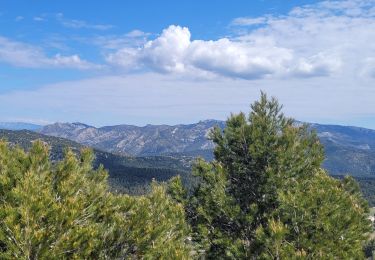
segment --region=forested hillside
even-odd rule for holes
[[[177,175],[181,175],[186,183],[191,183],[190,165],[191,159],[187,160],[179,159],[169,156],[139,157],[132,157],[114,154],[95,149],[94,150],[95,157],[94,164],[95,168],[101,164],[109,171],[109,180],[113,189],[124,192],[129,192],[133,194],[145,193],[149,189],[149,185],[153,178],[158,181],[166,181],[172,177]],[[17,145],[27,150],[31,148],[33,142],[39,139],[49,144],[51,148],[50,158],[54,161],[61,160],[64,156],[64,151],[68,148],[77,153],[85,146],[69,140],[62,138],[48,136],[25,130],[20,131],[0,130],[0,138],[8,141],[13,145]]]

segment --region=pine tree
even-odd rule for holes
[[[200,178],[200,183],[194,190],[192,195],[185,198],[185,209],[193,231],[193,238],[202,248],[206,258],[225,258],[229,259],[248,258],[280,259],[300,257],[313,259],[325,255],[335,257],[361,257],[361,250],[369,228],[367,218],[367,206],[352,181],[339,182],[331,178],[320,168],[324,158],[323,149],[315,133],[306,125],[302,125],[284,116],[276,99],[270,99],[262,92],[260,100],[254,103],[248,116],[243,113],[233,115],[228,119],[224,130],[217,128],[212,132],[211,137],[215,144],[215,162],[209,163],[199,160],[193,172]]]
[[[161,259],[188,259],[191,250],[186,241],[189,232],[186,224],[184,211],[181,205],[172,201],[166,193],[163,187],[154,184],[151,193],[146,196],[136,197],[125,195],[119,195],[108,192],[107,173],[101,166],[97,170],[92,169],[93,154],[90,150],[84,149],[78,159],[72,151],[68,151],[62,161],[52,163],[49,159],[49,153],[48,146],[39,141],[35,142],[30,151],[26,153],[18,148],[9,148],[6,142],[0,141],[0,259],[74,259],[151,258],[155,256]]]
[[[363,246],[368,237],[369,227],[367,217],[368,209],[360,194],[349,192],[343,188],[346,184],[330,177],[321,169],[314,174],[314,178],[304,179],[287,189],[280,191],[279,196],[280,205],[269,220],[268,225],[259,227],[256,231],[256,245],[261,256],[266,259],[280,259],[302,257],[313,259],[354,259],[363,258]]]

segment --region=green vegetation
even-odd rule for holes
[[[348,173],[355,177],[360,177],[364,176],[375,179],[375,154],[374,150],[361,149],[354,147],[350,147],[339,144],[329,140],[322,140],[323,144],[325,148],[325,152],[326,158],[323,164],[324,168],[328,170],[331,174],[338,175]]]
[[[345,259],[364,258],[363,247],[372,228],[368,220],[368,205],[362,197],[357,183],[351,178],[345,178],[341,181],[328,176],[320,166],[323,160],[323,150],[315,133],[310,131],[307,126],[295,127],[292,120],[287,118],[280,112],[281,108],[275,99],[270,100],[262,93],[261,101],[254,103],[248,118],[243,113],[229,117],[225,130],[215,129],[211,137],[216,144],[214,161],[210,163],[202,160],[198,161],[194,169],[194,174],[200,178],[200,182],[191,195],[184,190],[178,177],[172,180],[169,191],[176,201],[183,203],[193,231],[193,240],[200,246],[203,253],[209,259],[225,258],[230,259],[248,258],[265,259],[287,259],[306,258],[311,259],[332,258]]]
[[[74,152],[68,151],[63,159],[55,165],[51,164],[47,147],[40,141],[35,143],[27,154],[18,148],[9,148],[5,142],[0,142],[0,259],[72,259],[145,258],[181,259],[189,257],[190,249],[186,242],[189,228],[186,223],[182,207],[171,200],[165,192],[164,188],[154,184],[151,192],[147,196],[133,197],[126,195],[116,195],[109,192],[107,182],[107,173],[101,166],[96,170],[92,169],[93,154],[88,150],[82,150],[80,158],[76,159]]]
[[[277,101],[262,94],[260,101],[254,103],[248,116],[243,113],[229,117],[224,130],[217,128],[210,135],[216,145],[213,162],[198,159],[193,168],[194,179],[184,170],[181,177],[173,177],[166,185],[153,182],[150,187],[143,181],[153,175],[164,181],[175,175],[181,165],[166,167],[163,173],[148,166],[157,163],[165,166],[170,162],[161,157],[146,158],[121,157],[99,151],[93,151],[77,146],[70,149],[52,143],[52,154],[44,141],[35,141],[31,146],[27,131],[18,143],[27,148],[27,152],[17,146],[8,134],[9,143],[0,141],[0,259],[246,259],[361,259],[372,254],[374,242],[370,238],[372,227],[368,219],[369,211],[367,203],[362,197],[358,183],[352,177],[332,178],[320,167],[324,159],[323,149],[315,133],[306,126],[296,127],[293,120],[284,116]],[[100,161],[112,167],[111,180],[102,166],[96,166]],[[132,196],[113,191],[124,186],[123,191],[146,195]],[[142,161],[143,168],[132,167]],[[184,183],[192,184],[194,180],[198,182],[188,188]]]
[[[375,178],[367,177],[355,177],[355,178],[359,185],[364,197],[368,202],[371,207],[375,207]]]
[[[168,181],[172,176],[180,175],[183,179],[185,185],[190,185],[195,182],[193,181],[190,172],[190,165],[182,160],[169,156],[137,157],[132,157],[119,155],[106,152],[100,150],[94,149],[95,158],[93,162],[94,168],[103,165],[109,172],[109,182],[113,191],[138,195],[146,194],[151,189],[150,184],[152,180],[161,181]],[[85,146],[63,138],[48,136],[33,132],[24,130],[20,131],[0,130],[0,139],[4,139],[13,146],[17,145],[26,150],[31,149],[32,145],[35,140],[41,140],[50,146],[50,159],[54,162],[58,161],[64,158],[64,150],[69,149],[78,155],[80,150],[85,148]]]

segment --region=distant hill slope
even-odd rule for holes
[[[34,124],[29,123],[17,122],[0,122],[0,129],[11,130],[28,130],[35,131],[39,130],[44,126],[40,125]]]
[[[358,127],[348,126],[331,125],[311,124],[311,127],[316,130],[321,141],[325,148],[326,159],[323,165],[327,169],[333,174],[344,174],[346,173],[357,176],[375,176],[375,130],[367,129]]]
[[[170,126],[166,125],[149,125],[142,127],[127,125],[109,126],[98,128],[80,123],[57,123],[43,127],[39,132],[48,135],[66,138],[83,144],[95,147],[106,151],[139,156],[159,155],[179,153],[194,154],[206,150],[212,150],[213,144],[207,139],[207,135],[211,128],[217,125],[223,128],[225,124],[223,121],[207,120],[195,124]]]
[[[167,126],[169,125],[149,125],[142,127],[127,125],[109,126],[98,128],[80,123],[57,123],[43,127],[40,132],[47,135],[62,137],[106,151],[136,156],[165,155],[170,155],[174,157],[193,156],[201,156],[207,159],[213,159],[212,150],[214,146],[212,142],[207,140],[208,132],[216,125],[224,129],[225,122],[216,120],[205,120],[195,124]],[[354,176],[375,176],[375,130],[357,127],[332,125],[310,124],[316,130],[321,141],[325,148],[326,158],[323,165],[331,174],[344,174],[348,173]]]
[[[176,175],[180,174],[186,183],[191,183],[190,177],[189,164],[191,160],[184,160],[177,158],[164,156],[144,157],[139,158],[113,154],[96,149],[93,149],[96,157],[95,166],[102,164],[109,172],[109,180],[111,184],[115,189],[125,191],[132,193],[143,193],[145,189],[152,179],[160,181],[165,181]],[[83,145],[67,139],[56,137],[48,136],[30,131],[24,130],[19,131],[5,130],[0,130],[0,139],[5,139],[13,145],[18,145],[26,150],[30,148],[34,140],[40,139],[47,143],[51,146],[51,160],[62,160],[65,149],[69,148],[78,154]]]

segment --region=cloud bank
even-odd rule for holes
[[[225,120],[231,112],[248,111],[250,103],[259,98],[260,89],[278,98],[281,104],[285,106],[284,112],[288,115],[303,121],[312,122],[350,124],[375,128],[374,116],[375,112],[374,100],[375,94],[373,82],[366,80],[358,81],[345,78],[316,78],[312,81],[296,78],[281,81],[273,79],[245,80],[228,78],[207,80],[185,80],[171,74],[149,73],[143,73],[124,76],[105,76],[48,85],[34,90],[18,91],[0,94],[0,121],[8,121],[13,118],[27,118],[36,122],[42,120],[50,122],[72,122],[79,121],[93,125],[134,124],[138,125],[155,124],[169,124],[190,123],[211,118]],[[366,117],[366,121],[359,121]]]

